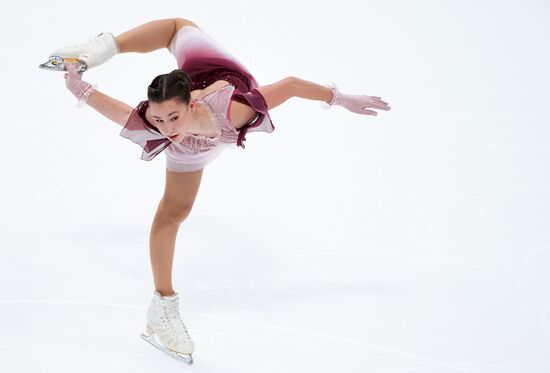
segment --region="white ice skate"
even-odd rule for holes
[[[78,72],[81,72],[104,63],[115,55],[120,52],[115,36],[111,33],[102,33],[87,42],[82,44],[64,47],[53,52],[46,63],[39,65],[40,68],[58,71],[66,71],[64,64],[67,62],[75,64]]]
[[[147,312],[147,323],[146,330],[148,334],[140,334],[143,339],[168,355],[176,359],[184,362],[190,365],[193,363],[192,354],[194,350],[194,344],[190,337],[184,324],[179,315],[179,297],[176,292],[170,296],[163,296],[156,290]]]

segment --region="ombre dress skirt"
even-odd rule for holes
[[[175,56],[179,68],[185,71],[191,78],[191,91],[205,88],[218,80],[225,80],[235,87],[231,99],[250,106],[257,112],[250,122],[238,129],[239,134],[236,144],[244,149],[245,135],[249,132],[272,132],[274,127],[269,114],[267,105],[263,96],[257,89],[258,83],[249,70],[236,58],[200,28],[193,26],[184,26],[175,35],[168,47],[169,51]],[[195,155],[195,169],[199,168],[200,158],[205,160],[204,165],[221,153],[223,149],[213,149],[210,154]],[[222,143],[219,148],[226,148]]]

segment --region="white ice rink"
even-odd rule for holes
[[[102,0],[91,3],[20,1],[4,5],[0,14],[2,40],[1,97],[2,112],[0,258],[0,373],[174,372],[227,373],[367,372],[372,373],[550,373],[550,4],[549,0],[503,1],[299,1],[119,2]],[[74,97],[66,90],[61,73],[37,69],[55,48],[86,41],[103,31],[118,34],[151,20],[174,17],[190,18],[241,60],[264,86],[290,75],[322,84],[333,82],[345,93],[381,96],[393,109],[375,116],[359,116],[340,107],[325,111],[317,102],[295,98],[270,111],[276,130],[272,133],[248,133],[244,148],[229,149],[205,169],[194,210],[178,231],[174,265],[174,288],[180,295],[180,313],[196,345],[192,367],[176,361],[141,340],[153,287],[148,243],[150,225],[164,189],[164,153],[150,162],[140,161],[141,147],[118,135],[121,128],[88,107],[76,108]],[[133,106],[146,97],[146,87],[154,77],[178,67],[166,49],[147,54],[123,54],[84,74],[84,79],[98,84],[99,90]]]

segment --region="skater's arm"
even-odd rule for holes
[[[336,87],[324,86],[306,80],[291,76],[275,83],[256,88],[263,95],[269,110],[283,103],[291,97],[298,97],[306,99],[320,101],[327,106],[340,105],[353,112],[360,114],[377,115],[376,110],[369,110],[368,108],[383,110],[391,110],[390,106],[378,96],[351,95],[340,92]]]
[[[133,109],[133,108],[124,103],[104,94],[97,90],[89,83],[82,80],[82,72],[78,73],[75,66],[71,63],[66,64],[67,73],[64,74],[65,84],[68,89],[73,93],[80,103],[86,103],[100,113],[109,119],[123,126],[125,125]]]
[[[90,96],[87,102],[88,105],[104,116],[116,123],[122,126],[126,124],[129,117],[133,109],[132,107],[124,103],[109,96],[104,94],[97,90],[90,95]]]

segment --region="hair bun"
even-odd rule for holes
[[[157,76],[151,83],[148,88],[148,93],[147,95],[149,100],[155,102],[161,102],[165,100],[177,97],[184,103],[189,103],[190,97],[190,93],[191,79],[187,72],[181,69],[174,69],[170,73]]]
[[[188,84],[190,82],[190,78],[188,74],[183,70],[179,69],[175,69],[169,74],[171,75],[178,80],[180,80]]]

